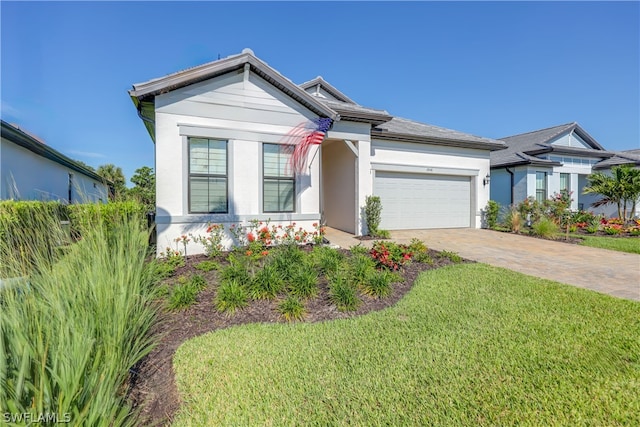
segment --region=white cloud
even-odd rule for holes
[[[70,154],[77,156],[88,158],[103,158],[107,157],[104,154],[95,152],[89,152],[74,150],[68,150],[67,152]]]

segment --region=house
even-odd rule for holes
[[[571,210],[587,209],[600,213],[610,214],[606,207],[595,210],[589,206],[600,197],[594,194],[583,194],[584,187],[588,185],[587,176],[597,170],[605,170],[617,164],[629,163],[630,158],[636,156],[630,152],[613,153],[606,150],[578,124],[574,122],[508,137],[501,138],[507,146],[506,150],[491,152],[491,198],[503,206],[519,203],[529,197],[541,201],[564,189],[572,192]]]
[[[186,233],[201,234],[209,222],[230,225],[256,219],[282,225],[292,223],[309,230],[317,222],[357,235],[367,232],[363,211],[366,195],[379,195],[383,205],[381,229],[402,229],[446,227],[480,227],[482,209],[488,201],[489,152],[504,148],[503,142],[392,116],[388,111],[361,106],[320,77],[298,86],[254,55],[249,48],[242,53],[142,83],[134,84],[129,94],[155,145],[157,193],[156,219],[159,249],[173,244],[175,238]],[[203,250],[193,245],[188,252]]]
[[[107,201],[107,186],[102,178],[97,174],[50,147],[35,137],[14,125],[1,121],[0,157],[0,199],[31,200],[53,200],[67,203]]]

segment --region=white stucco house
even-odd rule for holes
[[[380,195],[383,207],[381,227],[385,229],[452,227],[481,227],[481,212],[489,198],[490,151],[504,148],[503,142],[392,116],[387,111],[361,106],[320,77],[297,86],[245,48],[242,53],[142,83],[134,84],[129,93],[155,145],[157,196],[156,218],[159,250],[172,245],[175,238],[186,233],[202,233],[208,223],[234,224],[256,219],[279,224],[294,223],[308,229],[317,222],[358,235],[367,233],[363,212],[366,195]],[[292,130],[299,129],[301,124],[318,122],[320,118],[331,120],[321,144],[310,146],[304,169],[295,173],[289,168],[291,152],[286,146],[292,143]],[[203,250],[194,245],[188,252]]]
[[[590,205],[600,197],[593,194],[583,194],[584,187],[588,185],[587,176],[596,171],[607,171],[613,166],[623,164],[640,164],[640,157],[632,151],[618,153],[607,151],[576,122],[566,124],[507,137],[501,139],[508,147],[504,150],[491,152],[491,198],[504,206],[520,203],[528,197],[533,197],[541,201],[563,190],[571,191],[573,200],[571,210],[588,210],[609,216],[617,214],[615,206],[611,206],[594,209]]]
[[[75,203],[108,201],[108,186],[100,176],[49,146],[18,127],[1,120],[0,159],[0,199],[60,201],[66,203]]]

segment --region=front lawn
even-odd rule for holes
[[[640,425],[640,304],[480,264],[464,264],[423,272],[412,290],[396,306],[356,318],[309,324],[252,324],[213,332],[188,341],[179,348],[174,359],[176,379],[183,403],[173,425],[508,425]]]
[[[583,235],[576,235],[575,237],[582,239],[581,245],[618,251],[631,253],[640,254],[640,238],[634,237],[629,237],[625,238],[615,237],[591,236]]]

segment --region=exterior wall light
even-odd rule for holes
[[[483,180],[484,187],[485,186],[487,186],[490,182],[490,176],[488,173]]]

